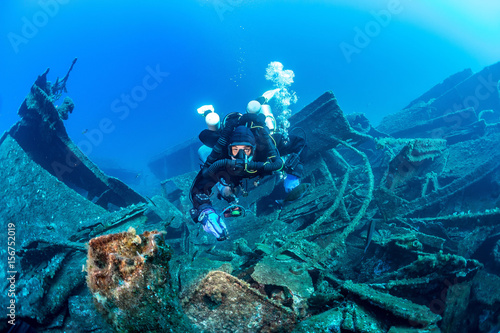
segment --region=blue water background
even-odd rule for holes
[[[77,107],[65,124],[70,136],[98,165],[122,167],[143,174],[148,173],[147,163],[157,154],[197,135],[206,126],[195,109],[204,104],[213,104],[220,114],[243,110],[248,101],[274,86],[265,79],[265,70],[270,61],[278,61],[295,72],[295,82],[291,87],[300,99],[291,109],[297,111],[328,90],[332,89],[345,113],[364,112],[375,126],[384,115],[398,111],[419,95],[451,74],[467,68],[477,71],[500,60],[500,6],[498,1],[457,1],[453,0],[427,1],[394,0],[388,1],[252,1],[230,0],[106,1],[84,0],[51,0],[37,1],[3,0],[0,6],[0,132],[7,130],[18,120],[17,110],[37,76],[50,67],[49,80],[64,76],[74,57],[79,58],[66,86]],[[137,99],[127,105],[124,98],[134,92]],[[161,75],[148,77],[153,70]]]

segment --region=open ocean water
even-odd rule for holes
[[[375,126],[384,115],[396,112],[422,93],[448,76],[465,68],[475,71],[500,60],[500,24],[498,20],[500,5],[496,0],[475,2],[446,0],[434,1],[386,0],[382,1],[263,1],[217,0],[125,1],[57,0],[23,1],[5,0],[0,5],[1,48],[0,59],[0,131],[6,131],[18,119],[17,110],[37,76],[50,67],[49,80],[63,77],[74,58],[78,58],[67,85],[69,95],[77,106],[65,123],[71,139],[84,148],[91,159],[103,167],[121,167],[145,175],[151,157],[198,134],[206,126],[195,110],[202,105],[211,103],[220,114],[243,110],[247,102],[274,87],[265,78],[265,69],[270,62],[278,61],[296,74],[292,86],[299,99],[290,109],[296,112],[327,90],[333,91],[345,113],[364,112]],[[111,125],[103,130],[103,119],[111,121]]]

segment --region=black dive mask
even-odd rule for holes
[[[231,158],[238,160],[245,160],[245,162],[249,162],[252,160],[253,156],[253,154],[247,155],[246,154],[244,150],[245,149],[239,149],[236,155],[233,155],[232,152],[231,147],[229,147],[229,154]],[[253,151],[253,148],[252,149]]]
[[[232,156],[235,157],[237,159],[245,159],[246,154],[245,153],[243,149],[239,149],[236,155],[237,156]]]

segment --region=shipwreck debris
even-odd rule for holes
[[[18,312],[21,319],[30,318],[40,331],[78,327],[85,313],[96,309],[78,306],[92,298],[88,289],[81,288],[87,276],[81,270],[84,244],[92,237],[89,261],[94,266],[87,269],[97,307],[117,310],[110,317],[121,318],[118,293],[123,292],[129,311],[136,300],[129,297],[135,289],[137,301],[148,297],[157,302],[146,306],[170,307],[186,332],[192,328],[212,332],[232,331],[305,332],[313,331],[390,332],[449,332],[472,331],[486,333],[498,326],[500,303],[498,292],[500,257],[500,149],[500,113],[498,89],[500,62],[476,74],[469,70],[457,73],[410,103],[408,107],[384,119],[376,129],[362,114],[344,115],[331,91],[325,93],[290,119],[292,125],[303,127],[312,147],[302,182],[312,185],[301,199],[277,208],[274,189],[281,186],[280,177],[264,179],[239,202],[247,211],[246,217],[226,221],[231,232],[231,241],[215,243],[185,216],[191,205],[187,196],[194,174],[189,172],[164,181],[164,197],[154,197],[152,203],[117,181],[102,174],[68,139],[61,119],[70,114],[70,101],[56,108],[45,78],[37,80],[20,111],[22,120],[0,138],[0,155],[6,162],[0,174],[7,201],[0,219],[15,222],[24,241],[18,254],[24,276],[19,280],[20,292],[33,302]],[[194,156],[192,141],[171,151],[172,156]],[[137,311],[128,318],[145,328],[165,324],[134,319]],[[86,331],[108,332],[109,326],[85,325]],[[132,226],[138,230],[165,229],[161,234],[149,231],[140,235],[126,229]],[[160,174],[168,171],[163,156],[156,165]],[[75,163],[70,172],[63,167],[67,157]],[[53,161],[61,163],[59,176],[50,166]],[[484,98],[471,104],[478,88]],[[218,212],[226,208],[225,202],[214,202]],[[197,166],[195,158],[186,165],[186,170]],[[88,188],[77,179],[76,175],[88,181]],[[113,240],[127,243],[122,249]],[[39,151],[52,154],[46,159]]]
[[[149,332],[155,332],[169,330],[188,332],[192,331],[190,323],[184,316],[172,285],[169,267],[172,251],[165,242],[161,233],[153,231],[138,236],[133,228],[126,232],[101,236],[90,240],[87,264],[87,284],[93,296],[95,306],[115,330],[128,332],[132,331]]]
[[[63,121],[73,109],[74,105],[70,98],[66,98],[62,105],[58,108],[53,104],[60,94],[64,91],[69,73],[60,81],[53,86],[46,79],[48,71],[38,77],[31,90],[19,109],[18,113],[22,118],[9,131],[5,133],[0,140],[0,144],[8,137],[13,138],[32,160],[46,170],[53,176],[89,199],[100,198],[98,204],[109,211],[116,207],[125,207],[131,204],[143,202],[147,200],[134,191],[118,179],[105,175],[80,149],[69,137],[64,126]]]
[[[220,332],[275,332],[292,331],[296,321],[296,317],[291,310],[269,299],[252,288],[246,283],[226,273],[218,271],[213,271],[208,274],[196,287],[191,296],[183,305],[186,314],[190,317],[197,329],[201,331]]]

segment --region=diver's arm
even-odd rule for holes
[[[215,186],[215,182],[211,178],[204,175],[203,170],[201,170],[195,178],[191,187],[190,194],[190,198],[194,209],[198,209],[201,205],[206,204],[211,205],[211,201],[209,197],[211,193],[213,186]]]
[[[215,236],[218,241],[226,240],[229,237],[225,223],[223,218],[218,215],[213,207],[209,197],[211,193],[212,188],[215,184],[212,179],[204,176],[201,170],[196,177],[191,188],[190,197],[194,207],[190,211],[191,217],[195,223],[201,223],[206,232]]]
[[[279,151],[282,156],[288,155],[287,158],[284,169],[287,174],[291,174],[301,179],[303,175],[303,164],[306,158],[307,153],[308,149],[305,138],[296,135],[290,134],[288,140],[279,140],[277,147]]]

